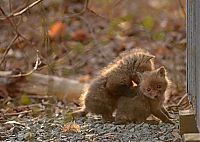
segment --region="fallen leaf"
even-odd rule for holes
[[[165,33],[163,32],[158,32],[160,33],[156,33],[153,35],[153,39],[157,41],[160,41],[165,39]]]
[[[71,36],[73,40],[82,42],[88,39],[88,35],[86,31],[84,29],[80,29],[76,31],[75,30],[72,34],[71,32]]]
[[[31,100],[28,95],[25,94],[21,96],[20,100],[20,104],[24,105],[28,105],[31,104]]]
[[[68,43],[69,49],[70,47],[73,51],[73,52],[81,54],[84,53],[85,49],[84,51],[85,47],[81,42],[70,42]]]
[[[78,124],[74,122],[70,122],[70,123],[65,124],[63,128],[63,132],[73,132],[77,133],[80,132],[80,125],[78,125]]]
[[[67,123],[73,121],[73,116],[71,111],[67,112],[64,116],[64,122]]]
[[[51,26],[50,30],[49,30],[48,34],[50,38],[54,39],[60,36],[64,31],[66,27],[67,26],[63,23],[59,21],[57,22]]]
[[[151,16],[147,16],[143,19],[142,23],[145,29],[150,30],[152,30],[153,26],[154,28],[154,23],[155,23],[153,18]]]

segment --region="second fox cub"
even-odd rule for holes
[[[132,87],[132,81],[136,81],[137,83],[136,72],[139,72],[150,71],[154,69],[154,64],[153,60],[154,56],[149,53],[148,52],[143,50],[137,49],[138,50],[133,50],[129,52],[124,53],[111,63],[104,69],[102,70],[100,74],[90,85],[82,96],[82,109],[78,111],[73,113],[73,115],[84,115],[88,113],[89,112],[102,115],[103,119],[108,120],[113,120],[113,115],[112,117],[113,112],[116,108],[117,102],[119,98],[119,97],[129,95],[134,93],[130,92],[133,91],[129,88]]]
[[[139,79],[140,77],[140,82],[138,86],[134,87],[135,91],[135,97],[131,96],[127,97],[127,96],[120,97],[119,102],[118,100],[118,105],[115,119],[117,123],[122,123],[133,122],[137,123],[138,122],[145,122],[147,117],[151,114],[152,114],[160,119],[164,122],[170,123],[174,123],[169,119],[171,118],[166,110],[163,105],[164,97],[164,93],[166,90],[169,82],[167,78],[166,72],[164,67],[162,67],[158,69],[157,70],[144,72],[143,74],[138,73]]]

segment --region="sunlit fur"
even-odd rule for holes
[[[130,97],[122,96],[118,101],[117,111],[116,116],[116,120],[118,123],[135,122],[144,122],[149,115],[152,114],[161,119],[162,121],[172,123],[172,122],[168,113],[164,107],[163,106],[164,94],[167,88],[169,82],[167,77],[165,68],[163,67],[160,68],[156,70],[144,72],[143,74],[139,73],[138,74],[140,81],[139,85],[135,88],[135,93],[136,93],[135,97]]]
[[[161,97],[163,101],[164,99],[164,95],[163,95],[165,91],[166,90],[169,83],[169,79],[167,78],[166,71],[164,68],[165,67],[162,67],[158,69],[150,72],[144,72],[142,76],[141,77],[141,81],[140,85],[141,91],[144,95],[153,99],[157,98],[155,97]]]
[[[87,89],[83,95],[82,98],[83,108],[77,113],[81,113],[85,115],[88,111],[95,114],[99,114],[103,116],[103,118],[108,120],[113,119],[112,114],[113,112],[116,108],[117,102],[120,96],[128,95],[125,93],[124,95],[123,93],[128,91],[130,86],[131,88],[132,86],[132,81],[136,81],[136,83],[138,79],[136,76],[136,71],[139,72],[149,71],[154,69],[154,65],[153,58],[155,57],[146,51],[142,50],[137,49],[139,50],[132,50],[128,52],[126,52],[122,54],[116,59],[101,71],[100,72],[99,76],[96,77],[91,84]]]

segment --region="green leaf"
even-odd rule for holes
[[[31,100],[28,95],[25,94],[21,96],[20,100],[20,104],[24,105],[28,105],[31,104]]]
[[[119,27],[119,23],[120,24],[124,22],[129,22],[133,20],[133,15],[129,14],[129,15],[124,16],[113,19],[109,27],[108,33],[111,35],[113,35],[113,32],[114,34]]]
[[[153,35],[153,39],[159,41],[166,39],[165,38],[165,33],[163,32],[158,32],[160,33],[156,33]]]
[[[85,49],[84,45],[80,42],[74,42],[70,44],[69,48],[71,48],[73,52],[80,54],[83,54],[85,50]]]
[[[66,113],[64,117],[64,123],[72,122],[73,120],[74,119],[71,111],[70,111]]]
[[[153,28],[155,23],[153,18],[151,16],[147,16],[143,19],[142,23],[145,29],[148,30],[152,30],[152,28]]]

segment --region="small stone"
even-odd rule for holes
[[[144,122],[143,127],[149,127],[149,124],[145,123]]]
[[[14,127],[10,129],[11,133],[14,135],[16,135],[20,130],[21,132],[21,128],[18,126],[14,126]]]
[[[115,126],[114,126],[110,129],[112,132],[116,132],[117,131],[117,127]]]
[[[90,133],[94,133],[95,131],[93,128],[87,131]]]
[[[39,137],[37,137],[37,141],[42,142],[43,140]]]
[[[25,133],[24,136],[25,140],[29,140],[34,138],[34,137],[33,133],[29,132]]]
[[[24,133],[18,133],[17,138],[17,140],[21,141],[24,140],[25,136]]]
[[[135,133],[135,128],[134,127],[130,129],[129,132],[133,133],[134,131]]]
[[[159,136],[160,140],[164,141],[165,140],[165,136],[160,136],[160,138]]]

